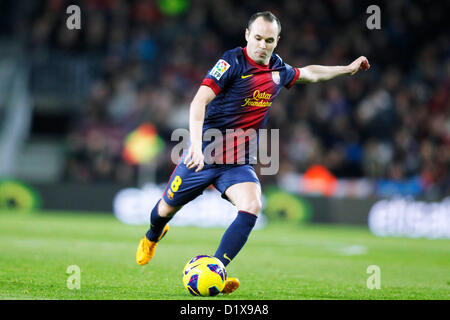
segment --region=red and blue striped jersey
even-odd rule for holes
[[[299,68],[294,68],[287,64],[277,54],[272,54],[268,65],[261,65],[256,63],[247,55],[246,48],[237,47],[224,53],[222,57],[208,73],[201,84],[211,88],[217,96],[207,105],[203,127],[203,133],[209,129],[218,129],[225,137],[227,129],[242,129],[244,133],[249,129],[259,130],[265,126],[272,106],[273,101],[283,87],[290,88],[300,76]],[[237,152],[239,147],[246,147],[235,141],[233,150],[226,151],[225,141],[223,147],[224,152],[223,159],[228,159],[226,163],[229,163],[230,156],[237,162]],[[245,150],[245,163],[248,163],[248,150]],[[203,140],[203,149],[211,142]],[[216,153],[215,158],[223,157]],[[245,142],[250,141],[247,136]],[[258,141],[258,135],[255,140]]]

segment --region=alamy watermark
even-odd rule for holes
[[[381,289],[381,270],[379,266],[377,265],[371,265],[367,267],[366,272],[368,274],[370,274],[366,282],[367,288],[371,290],[376,289]]]
[[[203,141],[206,142],[203,152],[205,164],[261,164],[260,171],[261,175],[274,175],[278,173],[280,160],[279,133],[279,129],[249,129],[245,130],[241,129],[227,129],[223,133],[220,129],[206,129],[203,135]],[[172,132],[171,141],[179,142],[173,148],[171,154],[171,159],[174,164],[178,163],[181,156],[187,153],[190,134],[188,129],[177,129]]]
[[[366,12],[366,13],[371,15],[367,18],[366,23],[367,28],[371,30],[376,29],[381,29],[381,10],[379,6],[377,5],[371,5],[367,7]]]
[[[68,289],[71,290],[80,290],[81,288],[81,270],[79,266],[77,265],[69,265],[66,270],[66,274],[69,274],[69,278],[68,276],[66,283]]]
[[[66,13],[71,15],[66,19],[66,25],[69,30],[80,30],[81,28],[81,10],[79,6],[75,5],[71,5],[67,7],[66,12]]]

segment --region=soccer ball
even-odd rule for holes
[[[189,260],[183,271],[183,283],[187,291],[194,296],[216,296],[223,290],[227,276],[225,267],[221,261],[214,257],[206,255],[199,255]]]

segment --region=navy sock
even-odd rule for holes
[[[238,253],[247,241],[248,237],[256,222],[257,216],[251,213],[244,211],[239,211],[237,216],[230,226],[228,228],[224,234],[222,238],[221,242],[214,256],[220,260],[226,267],[231,261]]]
[[[159,200],[154,207],[151,213],[150,218],[150,228],[146,234],[147,239],[154,242],[158,241],[158,239],[161,235],[164,229],[164,227],[171,219],[171,217],[161,217],[158,213],[158,208],[159,202],[162,200]]]

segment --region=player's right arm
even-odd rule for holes
[[[197,168],[194,172],[199,172],[204,167],[204,157],[202,151],[202,132],[205,115],[206,106],[217,96],[209,86],[201,85],[190,105],[190,114],[189,121],[190,141],[191,143],[186,157],[184,161],[188,169]]]
[[[235,59],[235,54],[234,54],[237,48],[228,51],[219,59],[212,69],[210,69],[203,81],[190,106],[190,118],[189,122],[190,138],[191,144],[184,162],[189,170],[197,166],[196,172],[202,170],[204,165],[204,157],[202,151],[202,143],[203,125],[205,116],[206,106],[218,95],[228,82],[232,80],[234,76],[232,63]]]

